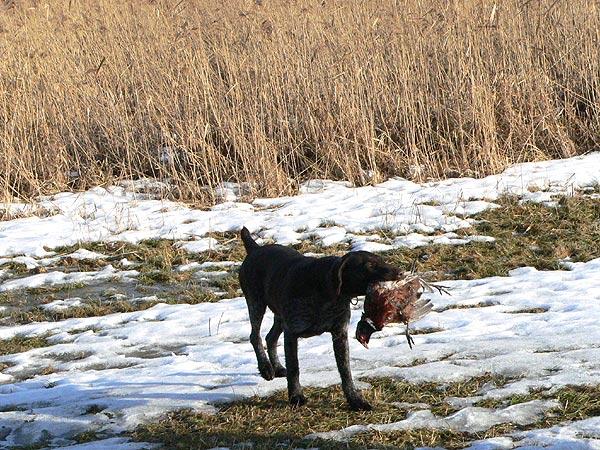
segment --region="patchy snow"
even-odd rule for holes
[[[121,271],[117,270],[111,265],[107,265],[101,271],[79,272],[73,272],[67,273],[60,271],[52,271],[10,280],[6,281],[0,285],[0,292],[2,292],[19,289],[26,289],[37,288],[47,286],[54,286],[78,283],[91,284],[109,280],[113,280],[128,281],[140,274],[135,270]]]
[[[50,311],[62,311],[71,308],[83,306],[86,301],[78,297],[72,297],[74,298],[61,299],[55,300],[49,303],[41,305],[41,308]]]
[[[84,241],[137,241],[153,238],[173,239],[189,251],[215,249],[217,244],[207,233],[233,231],[245,225],[265,240],[288,244],[311,238],[327,246],[349,241],[354,249],[378,251],[401,246],[412,247],[434,243],[455,244],[492,239],[485,236],[460,236],[456,231],[471,225],[470,215],[490,207],[504,192],[519,195],[525,200],[552,201],[552,194],[567,193],[599,183],[600,152],[567,160],[522,164],[485,179],[456,179],[422,185],[396,178],[374,186],[352,188],[348,183],[314,180],[302,186],[298,196],[255,200],[252,204],[228,201],[203,212],[178,203],[152,199],[138,191],[156,187],[146,182],[125,187],[97,188],[81,193],[65,193],[40,199],[35,208],[53,213],[0,222],[0,262],[21,262],[30,268],[53,264],[59,257],[48,249]],[[245,301],[240,297],[213,303],[173,305],[159,304],[143,311],[95,317],[0,327],[0,338],[46,336],[50,346],[1,357],[0,414],[0,446],[32,445],[44,437],[54,446],[70,445],[75,434],[91,430],[109,437],[176,408],[189,407],[211,412],[213,403],[285,390],[285,380],[264,381],[257,372],[255,355],[248,341],[250,330]],[[450,399],[460,410],[445,418],[434,417],[428,410],[414,411],[406,420],[393,424],[355,424],[385,429],[422,424],[436,428],[483,429],[506,420],[529,423],[553,405],[549,402],[531,402],[496,410],[474,407],[477,400],[503,398],[535,389],[550,390],[567,385],[597,385],[600,379],[600,258],[586,263],[564,263],[568,270],[543,272],[530,268],[514,269],[508,277],[446,282],[453,296],[429,295],[436,309],[413,327],[426,333],[415,335],[416,349],[407,350],[403,326],[390,326],[372,337],[369,351],[351,339],[352,366],[355,377],[392,376],[409,380],[447,383],[489,373],[506,376],[510,381],[505,386],[487,386],[470,399]],[[472,448],[508,448],[516,446],[596,449],[600,424],[590,419],[544,430],[537,430],[474,443]],[[329,336],[325,335],[300,341],[301,378],[304,385],[323,386],[340,383]],[[134,270],[120,271],[109,265],[97,272],[50,272],[3,280],[0,291],[64,284],[133,279],[139,274]],[[180,265],[179,271],[194,270],[199,277],[221,276],[234,262]],[[114,448],[130,449],[147,448],[118,438],[71,447],[75,449]],[[62,309],[80,305],[81,299],[73,298],[47,303],[46,308]],[[224,185],[224,198],[232,201],[245,193]],[[353,308],[351,331],[360,317],[361,302]],[[104,257],[80,251],[75,254],[83,258]],[[272,315],[268,313],[262,330],[271,326]],[[379,233],[400,236],[385,241]],[[11,271],[0,269],[0,279]]]
[[[494,409],[475,407],[468,407],[446,417],[442,418],[437,417],[428,410],[417,411],[409,414],[405,420],[384,424],[352,425],[341,430],[326,432],[314,433],[307,436],[308,440],[320,438],[341,441],[346,441],[359,433],[374,431],[381,433],[387,433],[417,428],[458,431],[475,433],[485,431],[496,425],[507,423],[514,423],[520,425],[527,425],[533,423],[543,418],[545,412],[558,407],[559,403],[552,401],[533,400],[533,401],[516,404],[500,409]]]
[[[503,194],[515,194],[527,199],[536,199],[536,189],[555,194],[565,194],[599,184],[600,152],[569,159],[515,165],[500,174],[480,179],[462,178],[419,184],[398,177],[377,185],[354,188],[347,183],[322,180],[314,180],[304,185],[297,196],[255,200],[252,204],[228,201],[205,211],[191,209],[180,203],[150,199],[136,192],[122,187],[94,188],[82,193],[63,193],[40,198],[35,207],[54,211],[53,215],[33,216],[0,222],[0,256],[25,256],[44,257],[49,255],[48,248],[92,241],[115,240],[134,242],[154,238],[185,240],[204,237],[210,232],[237,231],[245,224],[252,232],[259,231],[263,239],[272,239],[281,244],[291,244],[321,231],[328,244],[347,241],[355,234],[368,234],[381,229],[400,234],[416,233],[426,235],[435,232],[448,233],[472,225],[467,216],[493,206],[493,201]],[[328,220],[338,228],[334,231],[323,231]],[[224,185],[224,190],[236,190],[231,185]],[[412,236],[412,246],[418,241]],[[405,245],[401,240],[394,245]]]
[[[93,260],[104,259],[108,257],[106,255],[91,251],[81,248],[70,254],[66,256],[78,260]]]
[[[133,267],[138,265],[140,264],[131,261],[126,258],[122,258],[119,262],[119,264],[120,266],[125,268],[128,267]]]
[[[193,253],[200,253],[205,252],[211,250],[218,250],[222,247],[217,240],[211,237],[206,238],[202,238],[197,240],[177,243],[178,247],[188,252]]]
[[[596,450],[600,449],[600,417],[594,417],[561,425],[545,429],[538,429],[521,432],[517,432],[505,437],[489,439],[475,442],[467,449],[472,450],[497,450],[518,448],[523,449],[566,450]]]
[[[56,263],[60,260],[60,257],[36,258],[29,256],[15,256],[17,257],[5,258],[0,258],[0,266],[5,264],[12,263],[21,264],[25,265],[26,269],[31,270],[40,267],[46,267]]]
[[[58,311],[64,311],[73,308],[85,306],[85,304],[90,302],[90,298],[83,299],[79,297],[74,297],[70,298],[55,300],[45,304],[39,305],[42,309],[53,312]],[[142,297],[131,297],[121,294],[114,294],[111,298],[111,300],[125,300],[133,304],[151,302],[159,302],[159,298],[155,295]]]
[[[123,431],[172,409],[188,407],[211,411],[210,403],[231,400],[256,394],[267,395],[285,388],[285,380],[264,381],[257,372],[255,357],[248,340],[250,331],[244,299],[237,298],[209,304],[187,305],[157,305],[144,311],[56,322],[30,324],[0,329],[0,337],[50,335],[51,346],[0,358],[12,366],[4,370],[5,376],[16,376],[51,365],[56,373],[0,386],[0,411],[10,406],[26,410],[0,412],[1,423],[10,430],[5,442],[24,445],[40,436],[46,428],[59,440],[87,429]],[[444,331],[414,336],[417,344],[413,352],[407,349],[402,326],[392,326],[373,336],[370,350],[364,350],[355,340],[351,341],[352,364],[355,376],[396,376],[416,382],[423,381],[447,382],[462,380],[489,372],[511,378],[512,382],[500,387],[487,387],[477,399],[498,398],[527,392],[532,388],[550,389],[569,384],[597,384],[600,379],[600,331],[596,325],[600,310],[600,258],[586,263],[572,263],[570,271],[537,271],[528,267],[513,271],[510,277],[496,277],[479,280],[446,282],[453,296],[430,295],[437,310],[413,326],[418,329],[437,327]],[[325,386],[339,382],[329,336],[322,336],[300,341],[301,376],[303,384]],[[495,421],[503,412],[487,412],[467,405],[455,416],[455,420]],[[478,304],[483,301],[493,306],[453,310],[449,306]],[[514,312],[531,307],[544,307],[548,312],[536,314]],[[105,414],[85,414],[86,408],[100,404]],[[351,330],[360,316],[360,303],[353,312]],[[268,329],[272,316],[268,315],[263,329]],[[73,330],[87,330],[72,335]]]
[[[176,270],[181,272],[199,270],[208,269],[221,268],[226,269],[239,266],[242,263],[231,261],[219,261],[215,262],[209,261],[201,263],[195,261],[190,263],[179,266]]]
[[[97,441],[61,447],[62,450],[139,450],[151,450],[160,447],[155,444],[130,442],[127,438],[110,438]]]

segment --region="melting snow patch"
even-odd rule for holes
[[[83,305],[84,301],[78,297],[74,297],[76,298],[59,299],[46,304],[41,305],[42,308],[48,311],[60,311],[75,307],[79,307]]]
[[[29,256],[18,256],[10,258],[0,258],[0,265],[10,263],[14,263],[21,264],[25,265],[27,270],[31,270],[41,266],[43,267],[51,265],[59,261],[61,257],[55,257],[43,258],[39,259]]]
[[[190,263],[178,266],[176,270],[180,272],[219,268],[227,269],[233,267],[239,266],[242,263],[232,261],[210,262],[206,262],[200,263],[195,261]]]
[[[34,216],[0,222],[0,256],[22,255],[40,257],[49,256],[47,248],[92,241],[119,241],[136,242],[146,239],[186,240],[191,236],[204,236],[210,232],[238,231],[244,224],[253,232],[264,230],[260,233],[263,238],[270,238],[281,244],[297,243],[303,234],[319,230],[324,218],[334,218],[339,231],[325,237],[327,244],[348,241],[351,234],[363,234],[382,228],[401,234],[430,234],[434,232],[452,232],[472,225],[468,216],[494,206],[492,202],[503,194],[514,194],[530,200],[537,200],[529,188],[538,187],[555,194],[571,194],[574,190],[597,185],[600,179],[597,169],[600,165],[600,152],[568,159],[516,165],[499,174],[480,179],[461,178],[421,184],[398,178],[391,179],[378,185],[353,188],[348,183],[314,179],[301,187],[300,195],[273,199],[257,199],[252,204],[227,201],[206,211],[194,210],[176,202],[147,199],[122,187],[94,188],[82,193],[63,193],[39,199],[38,208],[54,210],[56,214],[43,217]],[[238,199],[240,186],[223,184],[224,199]],[[195,244],[189,243],[191,252],[214,248],[211,241],[200,241]]]
[[[307,436],[308,439],[325,439],[341,441],[346,441],[359,433],[375,431],[382,433],[386,433],[411,429],[418,429],[422,428],[476,433],[487,430],[492,427],[504,423],[515,423],[521,425],[528,425],[541,419],[546,411],[559,406],[558,402],[550,401],[535,400],[528,402],[514,405],[501,409],[493,409],[473,407],[468,407],[444,418],[438,418],[428,410],[417,411],[409,414],[406,419],[398,422],[383,424],[355,425],[336,431],[316,433]]]
[[[472,443],[468,450],[495,450],[519,448],[525,450],[595,450],[600,449],[600,417],[592,417],[592,418],[576,421],[543,429],[538,429],[514,433],[509,436],[478,441]]]
[[[160,447],[156,444],[132,442],[124,438],[110,438],[86,443],[61,447],[61,450],[135,450],[150,450]]]
[[[100,271],[84,272],[73,272],[67,273],[60,271],[55,271],[33,275],[7,281],[0,285],[0,292],[3,292],[18,289],[26,289],[37,288],[45,286],[55,286],[76,283],[83,283],[87,284],[96,283],[108,280],[112,280],[129,281],[133,278],[138,276],[139,272],[134,270],[124,271],[116,270],[112,265],[108,265]]]
[[[72,253],[66,256],[78,260],[93,260],[104,259],[108,256],[95,252],[85,249],[81,248]]]
[[[222,247],[216,239],[209,237],[208,238],[204,238],[193,241],[182,242],[178,242],[177,246],[188,252],[193,253],[199,253],[204,252],[210,250],[218,250],[222,248]]]

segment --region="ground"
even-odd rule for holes
[[[522,164],[485,179],[455,179],[421,185],[397,178],[378,185],[355,188],[345,183],[316,180],[304,184],[297,196],[237,202],[235,185],[223,185],[228,201],[204,210],[153,197],[158,181],[138,180],[119,186],[45,197],[33,203],[0,205],[0,445],[7,448],[141,449],[162,446],[173,448],[249,447],[392,448],[432,447],[485,449],[526,448],[600,448],[600,332],[596,323],[600,313],[600,237],[599,152],[567,160]],[[429,280],[442,280],[452,295],[429,293],[435,311],[411,326],[417,346],[411,351],[406,344],[403,326],[394,325],[373,336],[369,351],[351,339],[352,371],[376,409],[368,413],[351,413],[343,402],[329,336],[306,339],[300,343],[301,377],[310,401],[306,408],[290,409],[285,402],[285,380],[264,381],[259,375],[249,340],[250,325],[235,273],[244,253],[235,233],[244,224],[263,242],[279,242],[309,253],[336,254],[360,249],[378,252],[389,261],[407,268],[416,260],[417,268]],[[361,298],[353,307],[351,331],[361,315]],[[268,314],[263,333],[273,318]]]

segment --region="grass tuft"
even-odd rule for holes
[[[46,347],[50,345],[45,336],[26,337],[17,335],[12,338],[0,340],[0,355],[5,355],[19,353],[27,351],[36,348]]]

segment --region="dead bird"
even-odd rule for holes
[[[405,335],[411,350],[414,342],[409,330],[409,323],[420,319],[430,312],[433,306],[429,300],[420,298],[423,292],[436,290],[441,293],[449,293],[446,287],[428,283],[418,275],[409,275],[400,280],[380,282],[371,284],[367,290],[364,303],[364,312],[357,325],[355,337],[366,349],[373,332],[380,331],[387,325],[391,323],[403,323],[406,327]]]

